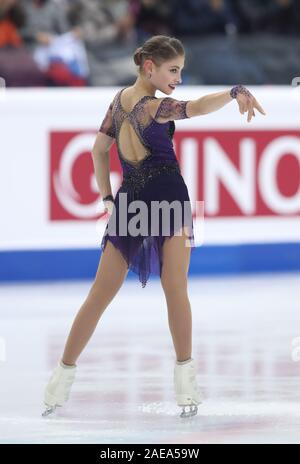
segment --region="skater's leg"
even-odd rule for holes
[[[185,228],[181,235],[171,237],[166,239],[163,246],[163,264],[162,268],[161,281],[167,303],[168,313],[168,321],[177,357],[177,361],[184,361],[191,358],[192,346],[192,317],[191,308],[188,296],[187,286],[188,280],[187,276],[189,265],[191,248],[187,245],[188,239],[187,231]]]
[[[180,417],[185,418],[197,414],[198,409],[198,405],[201,401],[200,394],[197,384],[195,365],[192,355],[192,317],[190,304],[188,296],[187,287],[188,279],[187,279],[191,248],[185,243],[189,242],[187,231],[180,236],[176,236],[166,239],[163,248],[163,263],[161,280],[167,303],[169,325],[176,353],[177,360],[174,367],[174,383],[176,400],[178,405],[183,407]],[[184,409],[189,408],[188,412]]]
[[[62,362],[67,365],[73,365],[84,348],[93,333],[102,314],[117,293],[126,277],[128,271],[127,264],[120,252],[116,249],[112,243],[108,240],[101,257],[95,279],[86,299],[77,314],[68,337],[62,358]]]

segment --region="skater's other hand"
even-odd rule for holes
[[[265,111],[263,109],[254,96],[248,91],[247,95],[243,93],[238,93],[236,99],[239,106],[239,110],[241,114],[248,112],[247,121],[248,122],[250,122],[252,118],[256,116],[254,110],[255,109],[257,109],[261,114],[266,115]]]
[[[105,209],[105,213],[107,213],[110,217],[113,211],[114,206],[114,202],[110,200],[105,200],[104,203]]]

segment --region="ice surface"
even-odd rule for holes
[[[0,285],[0,443],[147,443],[300,443],[300,363],[297,352],[300,334],[299,300],[300,274],[272,275],[236,277],[189,278],[189,294],[193,316],[193,356],[197,364],[197,378],[205,399],[197,415],[189,419],[180,419],[181,408],[176,405],[173,388],[173,372],[175,354],[168,326],[166,303],[159,281],[152,281],[142,289],[135,280],[127,280],[113,301],[104,313],[90,341],[78,360],[77,376],[68,402],[52,417],[42,418],[44,388],[61,354],[74,317],[88,292],[91,282],[72,282]]]

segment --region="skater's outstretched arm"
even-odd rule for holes
[[[238,85],[229,90],[214,93],[206,95],[198,99],[185,101],[181,100],[177,100],[171,97],[165,97],[160,99],[156,99],[149,102],[149,109],[151,117],[160,123],[162,123],[173,120],[189,118],[210,113],[211,112],[216,111],[235,99],[236,99],[241,115],[248,111],[248,116],[247,121],[250,122],[252,117],[255,116],[254,109],[257,109],[261,114],[265,115],[266,113],[254,97],[244,86]]]
[[[266,113],[251,93],[243,86],[239,85],[234,87],[230,90],[223,91],[206,95],[196,100],[191,100],[187,102],[186,109],[186,113],[189,118],[196,116],[211,113],[223,107],[234,99],[236,99],[241,114],[248,112],[247,122],[250,122],[252,117],[256,115],[253,109],[257,109],[261,114],[265,115]]]

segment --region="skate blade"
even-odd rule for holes
[[[197,414],[198,410],[198,409],[197,405],[189,405],[189,410],[187,411],[185,410],[186,406],[184,406],[182,411],[180,415],[181,418],[188,418],[193,416]]]
[[[43,417],[46,417],[54,413],[56,409],[56,406],[49,406],[49,408],[48,406],[42,414]]]

